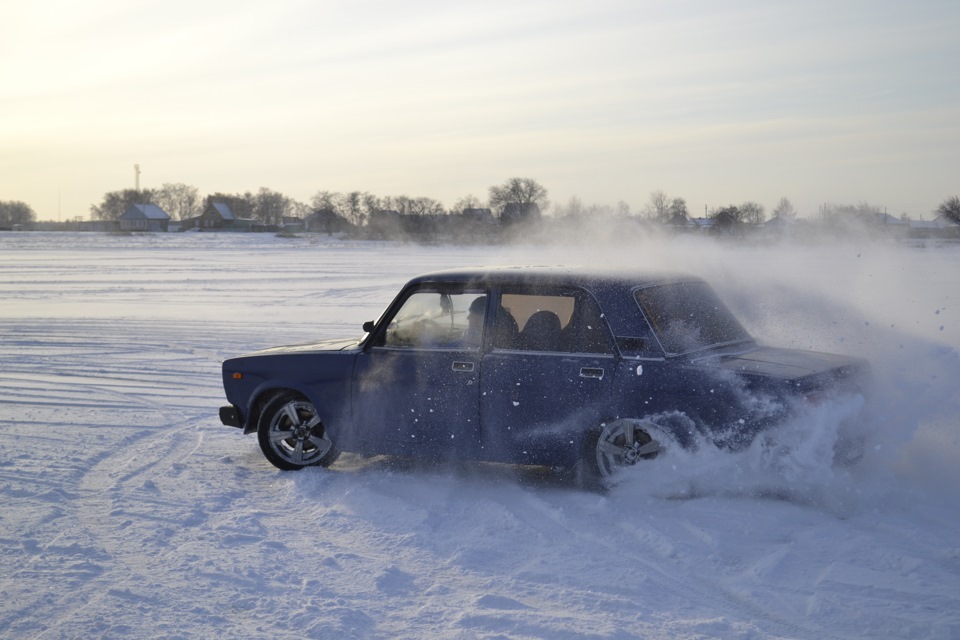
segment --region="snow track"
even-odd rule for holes
[[[215,413],[223,401],[219,369],[222,358],[261,347],[355,333],[360,321],[376,316],[405,277],[432,268],[491,261],[481,249],[326,243],[259,237],[124,237],[0,234],[0,580],[0,636],[15,638],[572,638],[960,638],[960,555],[957,486],[930,481],[954,477],[956,416],[943,388],[924,392],[936,402],[917,423],[883,425],[910,452],[906,459],[879,455],[868,472],[824,479],[794,501],[762,498],[768,478],[752,469],[747,458],[704,452],[691,456],[661,455],[605,494],[575,491],[538,472],[493,465],[429,466],[396,459],[344,456],[331,468],[281,474],[264,460],[254,438],[219,424]],[[954,350],[941,344],[937,349],[936,379],[960,376]],[[880,353],[881,376],[931,387],[919,370],[887,368]],[[507,261],[551,260],[524,247]],[[755,273],[756,255],[748,265],[731,256],[731,267]],[[832,492],[844,495],[841,501],[820,500]],[[296,277],[276,265],[295,265]],[[71,269],[70,254],[85,268]]]

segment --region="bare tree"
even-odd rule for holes
[[[441,202],[428,197],[418,197],[411,200],[410,212],[414,215],[418,215],[422,216],[429,215],[443,215],[447,213]]]
[[[763,222],[765,218],[765,214],[764,207],[758,203],[752,201],[748,201],[739,206],[741,221],[748,224],[759,224]]]
[[[154,191],[148,189],[139,191],[132,189],[106,193],[100,205],[91,205],[90,210],[92,219],[104,221],[117,221],[131,204],[153,204]]]
[[[648,204],[644,206],[643,211],[644,216],[659,222],[668,222],[670,218],[670,200],[666,193],[662,190],[657,190],[650,193]]]
[[[772,212],[773,216],[785,219],[795,219],[797,214],[793,205],[789,199],[785,197],[781,197],[776,206]]]
[[[471,194],[469,194],[457,200],[452,207],[450,212],[459,214],[468,209],[477,209],[486,208],[479,198]]]
[[[18,201],[0,201],[0,227],[11,227],[15,225],[34,222],[36,217],[32,208],[25,203]]]
[[[381,198],[375,195],[365,192],[362,196],[362,203],[361,207],[363,218],[363,223],[368,225],[371,218],[372,217],[385,208]]]
[[[313,197],[311,201],[311,205],[315,211],[326,211],[341,215],[341,209],[344,199],[340,193],[328,191],[319,191]]]
[[[668,221],[671,225],[682,226],[686,224],[688,220],[688,211],[685,199],[677,197],[672,200],[668,208]]]
[[[501,185],[489,187],[489,199],[490,207],[502,215],[505,208],[511,204],[519,205],[519,209],[524,212],[531,211],[535,206],[538,211],[544,211],[549,205],[547,190],[533,179],[515,177],[509,179]]]
[[[154,194],[153,203],[159,206],[175,220],[184,220],[198,216],[201,212],[201,200],[196,187],[180,183],[164,183]]]
[[[288,211],[295,217],[305,220],[313,211],[312,207],[306,203],[294,200],[291,200]]]
[[[583,215],[585,210],[582,200],[577,195],[571,196],[566,205],[557,205],[555,209],[555,215],[559,217],[579,217]]]
[[[343,199],[343,210],[341,213],[350,223],[356,226],[361,226],[366,218],[366,214],[364,210],[364,196],[370,195],[356,191],[352,191],[345,195]]]
[[[734,205],[720,208],[713,211],[711,217],[714,220],[715,228],[718,232],[731,233],[741,225],[743,221],[742,213],[738,207]]]
[[[960,225],[960,197],[954,196],[943,201],[936,210],[937,213],[954,222]]]
[[[254,217],[265,224],[278,226],[283,224],[283,218],[290,213],[292,203],[291,199],[280,193],[269,189],[265,187],[261,187],[254,199]]]

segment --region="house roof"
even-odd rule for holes
[[[139,219],[162,220],[170,220],[170,216],[158,206],[153,204],[131,204],[124,212],[121,216],[121,219]]]
[[[230,208],[226,203],[215,201],[211,203],[212,208],[225,220],[236,220],[236,217]]]

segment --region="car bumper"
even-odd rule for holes
[[[232,405],[224,406],[219,409],[219,414],[222,424],[238,428],[243,428],[240,412],[236,406]]]

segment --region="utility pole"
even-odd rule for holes
[[[140,174],[141,172],[139,163],[134,165],[135,183],[135,189],[138,193],[140,190]]]

